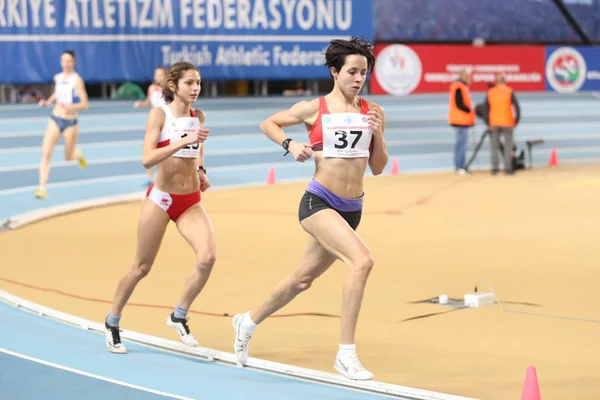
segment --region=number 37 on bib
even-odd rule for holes
[[[368,123],[368,116],[363,114],[353,113],[337,113],[335,114],[326,114],[322,115],[323,146],[323,155],[326,157],[349,158],[362,158],[369,157],[370,153],[370,147],[372,136],[372,131]]]

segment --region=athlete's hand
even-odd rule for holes
[[[374,136],[375,135],[381,135],[382,133],[382,118],[377,110],[369,110],[368,113],[368,122]]]
[[[203,143],[208,137],[208,136],[210,129],[200,128],[198,131],[187,135],[185,138],[183,138],[185,145],[190,145],[199,143]]]
[[[198,174],[200,186],[200,190],[203,192],[205,191],[211,186],[209,181],[207,177],[204,173],[203,171],[198,171]]]
[[[304,143],[299,143],[294,141],[290,141],[288,149],[293,156],[295,160],[299,162],[303,162],[309,159],[313,154],[313,152],[310,144]]]

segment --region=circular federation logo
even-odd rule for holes
[[[562,47],[555,50],[549,57],[546,63],[546,77],[550,86],[556,91],[560,93],[573,93],[578,91],[585,82],[587,69],[585,60],[581,54],[576,50],[570,47]]]
[[[378,55],[375,67],[376,79],[381,87],[390,94],[399,96],[409,94],[419,85],[422,74],[422,65],[419,57],[414,50],[407,46],[398,44],[386,46]]]

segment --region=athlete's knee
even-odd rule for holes
[[[298,292],[302,292],[308,290],[311,286],[313,282],[316,278],[311,276],[304,276],[302,277],[294,278],[292,284],[293,291],[294,290]]]
[[[42,153],[41,161],[47,163],[49,163],[51,159],[52,155],[52,151],[50,150],[44,150]]]
[[[66,161],[70,161],[78,159],[80,153],[74,146],[73,149],[71,151],[67,152],[65,152],[65,159]]]
[[[370,253],[361,254],[352,264],[351,269],[352,269],[352,273],[360,275],[368,276],[374,266],[374,259]]]
[[[202,252],[197,255],[196,260],[196,266],[198,269],[211,270],[216,261],[216,256],[215,252],[211,251],[205,251],[207,252]]]
[[[139,262],[135,261],[132,267],[132,271],[135,276],[138,280],[140,280],[147,276],[151,270],[153,262]]]

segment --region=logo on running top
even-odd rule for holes
[[[171,123],[172,127],[175,127],[176,125],[176,121],[172,121]]]
[[[324,117],[324,122],[326,123],[330,123],[331,121],[331,117],[327,116]]]
[[[422,65],[419,57],[415,51],[407,46],[399,44],[394,44],[385,47],[377,56],[375,67],[375,73],[376,79],[379,84],[387,93],[399,96],[409,94],[416,89],[421,80],[422,74]]]
[[[351,116],[347,116],[344,118],[344,122],[347,124],[351,124],[352,122],[352,118]]]
[[[368,123],[368,118],[367,117],[363,117],[362,120],[362,122],[366,123],[367,121]]]
[[[563,93],[573,93],[578,91],[585,82],[586,78],[587,68],[585,60],[578,50],[570,47],[561,47],[552,52],[548,58],[546,64],[546,77],[549,84],[556,92]]]

